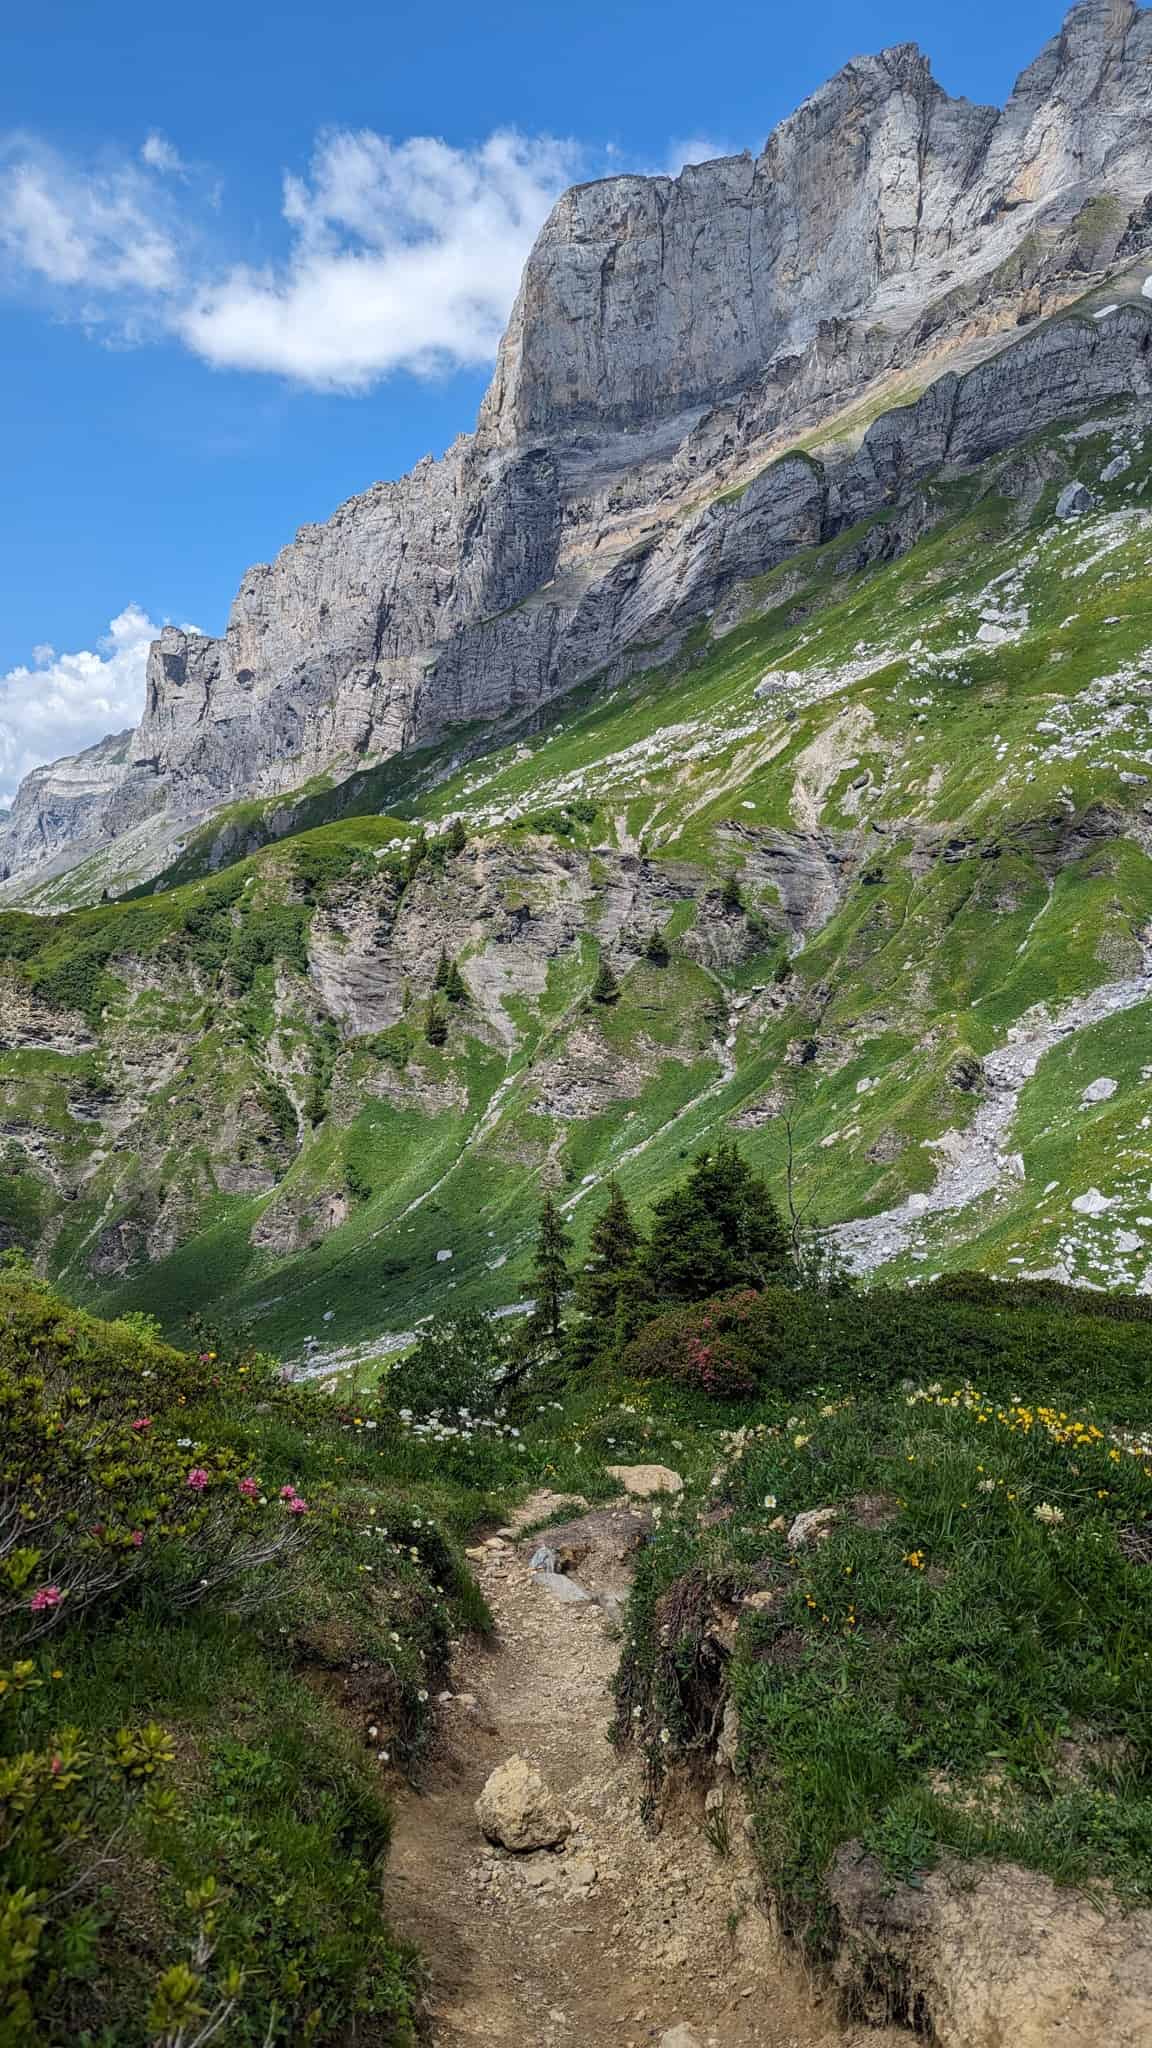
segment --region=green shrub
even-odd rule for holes
[[[478,1310],[467,1310],[456,1316],[436,1318],[421,1335],[416,1345],[390,1368],[381,1386],[391,1408],[405,1408],[420,1416],[435,1411],[447,1413],[464,1409],[477,1414],[490,1407],[511,1366],[514,1344],[507,1325]]]
[[[749,1342],[748,1330],[753,1318],[762,1323],[762,1299],[748,1289],[705,1303],[673,1311],[647,1324],[626,1348],[622,1364],[627,1375],[640,1381],[659,1380],[718,1399],[737,1400],[751,1395],[763,1376],[761,1341]]]
[[[803,1287],[771,1286],[741,1297],[739,1328],[731,1323],[730,1297],[693,1304],[649,1322],[623,1354],[623,1370],[636,1377],[690,1384],[687,1360],[721,1331],[756,1389],[789,1395],[817,1387],[840,1393],[887,1389],[924,1378],[966,1378],[1008,1393],[1093,1403],[1111,1417],[1144,1419],[1152,1386],[1152,1357],[1142,1300],[1105,1296],[1067,1288],[1062,1303],[1049,1300],[1042,1286],[1034,1300],[1028,1282],[1006,1285],[962,1277],[922,1289],[823,1292]]]

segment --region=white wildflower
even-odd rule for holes
[[[1035,1518],[1046,1526],[1056,1526],[1062,1524],[1065,1518],[1062,1510],[1046,1502],[1040,1502],[1033,1511]]]

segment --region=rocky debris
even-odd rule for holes
[[[346,1222],[351,1210],[351,1200],[345,1189],[332,1189],[310,1197],[286,1196],[266,1207],[253,1225],[249,1235],[254,1245],[278,1255],[300,1252],[320,1243]]]
[[[634,1498],[648,1498],[660,1494],[678,1494],[683,1491],[683,1479],[678,1473],[664,1466],[654,1465],[610,1465],[606,1467],[609,1476],[618,1481],[625,1492]]]
[[[782,1609],[788,1603],[788,1590],[784,1587],[758,1589],[747,1594],[742,1602],[743,1610],[754,1615],[769,1615]]]
[[[725,1706],[715,1752],[715,1763],[718,1768],[725,1769],[734,1774],[736,1770],[740,1733],[739,1713],[734,1700],[729,1699]]]
[[[1114,1079],[1107,1077],[1101,1077],[1091,1083],[1082,1091],[1081,1102],[1086,1105],[1090,1105],[1110,1100],[1116,1094],[1118,1085]]]
[[[561,1573],[577,1571],[590,1576],[614,1567],[628,1568],[651,1534],[653,1523],[651,1513],[619,1504],[605,1509],[594,1510],[569,1522],[548,1527],[538,1540],[551,1560],[551,1569]]]
[[[1055,508],[1056,517],[1062,520],[1068,520],[1085,514],[1095,509],[1097,501],[1092,492],[1079,481],[1073,480],[1067,484],[1058,496]]]
[[[476,1818],[487,1840],[516,1853],[557,1847],[572,1832],[571,1818],[562,1811],[538,1769],[521,1755],[513,1755],[491,1773],[475,1803]]]
[[[630,1585],[634,1556],[652,1532],[653,1517],[645,1511],[621,1506],[591,1512],[567,1523],[548,1528],[537,1538],[528,1538],[521,1549],[530,1549],[529,1567],[537,1584],[559,1601],[572,1605],[593,1604],[599,1611],[603,1628],[610,1636],[619,1629],[623,1603]]]
[[[568,1576],[549,1568],[537,1570],[535,1574],[537,1583],[555,1598],[570,1604],[577,1604],[589,1601],[591,1597],[587,1589]]]
[[[654,1047],[645,1059],[643,1047],[633,1046],[633,1056],[625,1059],[616,1047],[607,1044],[592,1023],[576,1023],[562,1048],[539,1066],[536,1082],[536,1108],[541,1115],[564,1122],[584,1120],[599,1116],[616,1103],[638,1101],[658,1062]]]
[[[1152,1911],[1122,1912],[1012,1864],[980,1866],[948,1858],[911,1885],[898,1883],[873,1859],[851,1844],[837,1852],[828,1884],[839,1917],[840,1944],[832,1970],[853,2011],[877,2024],[902,2022],[946,2048],[1053,2048],[1101,2048],[1146,2048],[1149,2036],[1148,1984],[1152,1976]]]
[[[802,1512],[795,1517],[788,1532],[788,1544],[794,1550],[817,1545],[827,1540],[839,1517],[839,1510],[833,1506],[825,1506]]]
[[[58,1009],[39,1001],[6,963],[0,970],[0,1051],[21,1050],[46,1050],[70,1055],[91,1049],[96,1043],[95,1035],[82,1014]]]
[[[1092,1188],[1073,1199],[1070,1206],[1074,1212],[1090,1217],[1097,1217],[1104,1214],[1115,1205],[1115,1198],[1106,1196],[1098,1189]]]
[[[854,1271],[870,1271],[917,1244],[919,1226],[925,1217],[956,1212],[1019,1174],[1018,1154],[1010,1153],[1005,1141],[1015,1117],[1020,1095],[1045,1054],[1074,1034],[1152,998],[1152,948],[1144,941],[1140,973],[1102,984],[1054,1009],[1038,1003],[1009,1029],[1005,1043],[983,1060],[985,1092],[974,1118],[964,1130],[947,1132],[933,1144],[944,1162],[931,1192],[910,1194],[897,1208],[831,1229],[829,1238]],[[1083,1215],[1098,1216],[1114,1205],[1115,1200],[1093,1188],[1073,1199],[1072,1208]]]

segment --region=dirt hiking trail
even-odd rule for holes
[[[610,1548],[582,1561],[577,1579],[605,1604],[559,1598],[529,1567],[538,1539],[518,1535],[559,1505],[554,1496],[538,1495],[525,1503],[504,1534],[470,1554],[498,1628],[494,1645],[469,1647],[442,1713],[443,1745],[420,1793],[404,1788],[397,1796],[386,1902],[394,1929],[418,1945],[428,1968],[427,2019],[435,2048],[648,2048],[671,2033],[669,2048],[880,2048],[909,2037],[837,2025],[832,2004],[780,1950],[757,1900],[751,1853],[731,1787],[731,1852],[722,1859],[704,1836],[702,1807],[670,1815],[653,1838],[639,1820],[640,1768],[634,1754],[618,1754],[608,1742],[611,1679],[620,1653],[612,1597],[627,1592],[628,1563]],[[491,1770],[517,1752],[536,1765],[574,1825],[561,1849],[514,1855],[485,1842],[473,1806]]]

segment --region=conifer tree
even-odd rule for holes
[[[424,1031],[427,1042],[434,1047],[441,1047],[446,1043],[448,1035],[448,1026],[447,1019],[443,1011],[434,1000],[430,1000],[427,1005],[425,1014]]]
[[[794,1279],[789,1234],[764,1182],[747,1164],[729,1139],[712,1152],[697,1156],[689,1176],[655,1207],[652,1233],[643,1258],[643,1276],[654,1300],[697,1301],[740,1286],[757,1288]]]
[[[571,1238],[550,1192],[545,1197],[541,1210],[531,1285],[535,1300],[532,1324],[555,1344],[562,1334],[562,1305],[571,1288],[566,1256],[571,1244]]]
[[[467,832],[462,818],[458,816],[453,819],[447,838],[448,850],[454,854],[459,854],[464,850],[467,844]]]
[[[608,1201],[593,1225],[586,1256],[575,1288],[575,1302],[582,1318],[575,1343],[578,1360],[585,1363],[614,1347],[620,1337],[631,1335],[640,1320],[636,1303],[641,1289],[638,1265],[641,1237],[624,1194],[616,1181],[611,1181]]]
[[[446,950],[442,947],[435,972],[433,985],[435,990],[442,991],[447,988],[451,965]]]
[[[469,999],[469,990],[454,959],[449,965],[447,974],[443,984],[443,991],[449,1003],[458,1004],[466,1003]]]
[[[605,959],[600,966],[591,991],[591,1000],[606,1006],[613,1005],[618,999],[620,991],[618,980]]]
[[[670,956],[668,945],[663,933],[659,928],[654,927],[649,934],[645,949],[646,958],[656,966],[663,967],[668,965]]]
[[[721,892],[721,905],[725,912],[739,911],[743,909],[743,900],[738,881],[735,873],[729,873],[726,877]]]

